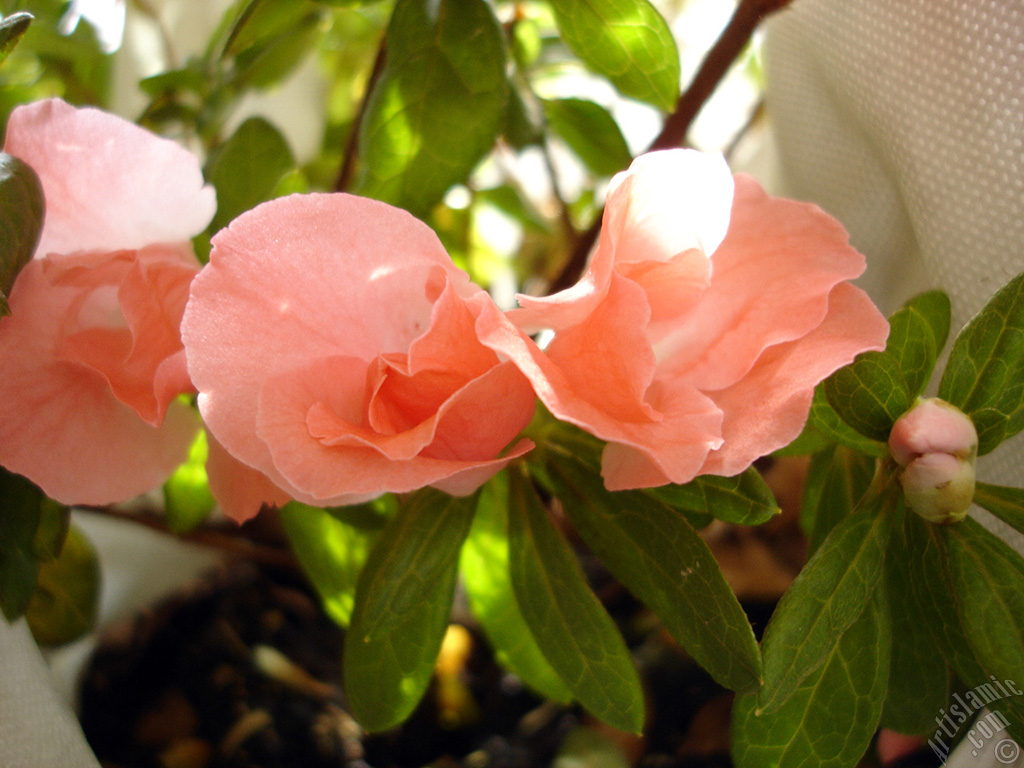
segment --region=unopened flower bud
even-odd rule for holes
[[[949,523],[961,521],[966,515],[973,497],[975,484],[975,464],[978,440],[976,430],[970,418],[955,407],[937,398],[921,400],[897,421],[890,434],[889,447],[894,459],[902,468],[899,477],[908,506],[923,518],[934,523]]]

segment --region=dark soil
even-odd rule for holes
[[[366,736],[347,712],[340,677],[343,632],[322,613],[315,597],[295,573],[239,565],[110,633],[93,660],[83,685],[81,721],[87,737],[104,766],[111,768],[283,768],[464,766],[468,768],[544,768],[570,743],[596,745],[642,768],[730,766],[727,751],[730,695],[718,686],[668,638],[640,605],[612,581],[598,577],[595,586],[630,643],[647,688],[649,720],[644,740],[608,730],[577,708],[545,703],[495,664],[485,639],[468,627],[468,652],[455,673],[434,681],[419,708],[399,730]],[[762,628],[772,608],[768,603],[747,606],[756,628]]]

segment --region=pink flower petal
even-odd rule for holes
[[[226,515],[240,524],[256,515],[264,505],[280,507],[289,501],[290,497],[263,474],[234,458],[212,435],[207,433],[208,451],[206,467],[211,493]]]
[[[828,309],[828,294],[834,285],[863,273],[864,257],[848,245],[848,236],[839,223],[814,206],[767,196],[753,179],[738,175],[729,233],[712,257],[713,280],[695,310],[678,319],[676,332],[658,341],[656,349],[664,374],[685,377],[701,389],[712,390],[729,386],[747,373],[762,351],[773,345],[799,338],[821,323]]]
[[[766,350],[746,376],[728,388],[709,394],[726,415],[722,430],[724,445],[709,456],[701,474],[733,475],[742,471],[756,459],[786,445],[799,435],[806,421],[815,386],[834,371],[850,362],[862,351],[884,349],[889,325],[864,292],[848,283],[840,283],[828,295],[828,314],[822,323],[802,338],[777,345]]]
[[[197,158],[179,145],[156,136],[120,118],[91,108],[77,109],[55,98],[16,108],[9,119],[4,150],[31,165],[41,179],[46,200],[46,217],[37,255],[97,250],[139,249],[151,244],[187,241],[207,227],[217,207],[213,187],[205,186]]]
[[[43,263],[37,260],[24,267],[11,294],[12,315],[0,320],[0,356],[5,374],[0,378],[0,464],[31,479],[50,496],[64,503],[105,504],[120,501],[159,486],[185,457],[199,425],[193,411],[186,406],[172,402],[159,429],[140,420],[134,410],[116,399],[104,377],[91,368],[58,358],[58,329],[53,319],[62,317],[80,292],[75,288],[54,287],[44,274]]]

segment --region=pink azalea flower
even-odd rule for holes
[[[190,374],[200,393],[199,406],[210,433],[224,450],[215,449],[220,477],[212,490],[227,513],[240,521],[256,513],[260,502],[290,497],[319,506],[358,503],[388,491],[403,492],[429,485],[457,495],[469,493],[532,445],[525,440],[498,456],[533,416],[535,398],[529,383],[515,366],[478,341],[476,318],[494,306],[489,296],[457,269],[431,230],[405,212],[376,201],[343,194],[297,195],[268,202],[239,217],[214,237],[211,260],[194,283],[182,327]],[[244,475],[237,481],[225,476],[232,465]]]
[[[510,337],[495,320],[484,341],[502,341],[554,416],[577,425],[608,442],[601,471],[610,490],[686,482],[703,473],[733,475],[796,437],[805,423],[815,385],[864,350],[883,349],[889,325],[863,292],[846,282],[864,271],[864,258],[850,247],[841,225],[813,206],[767,196],[752,178],[731,175],[722,157],[685,150],[672,150],[644,155],[611,182],[601,238],[585,276],[573,287],[547,298],[520,297],[521,308],[510,313],[512,320],[529,333],[546,327],[556,333],[544,352]]]
[[[8,124],[5,151],[30,164],[40,177],[46,201],[46,221],[34,259],[20,272],[10,295],[11,314],[0,322],[0,464],[33,480],[50,496],[65,503],[104,504],[123,500],[158,486],[184,458],[199,425],[191,408],[173,400],[191,389],[178,329],[191,282],[199,267],[189,240],[206,227],[216,209],[213,188],[204,187],[198,160],[184,149],[119,118],[93,109],[76,109],[57,99],[16,108]]]

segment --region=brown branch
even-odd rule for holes
[[[667,118],[660,133],[646,151],[682,146],[690,126],[701,109],[750,40],[759,23],[768,15],[789,5],[793,0],[741,0],[726,27],[704,58],[691,83],[678,100],[675,109]],[[590,252],[599,235],[603,214],[603,208],[588,230],[580,235],[567,262],[551,284],[549,291],[553,293],[569,287],[575,283],[583,272]]]
[[[353,121],[346,143],[340,168],[333,188],[335,192],[345,191],[350,185],[355,172],[358,151],[360,130],[367,111],[369,102],[376,84],[382,75],[386,62],[386,36],[380,43],[366,86],[358,111]]]

